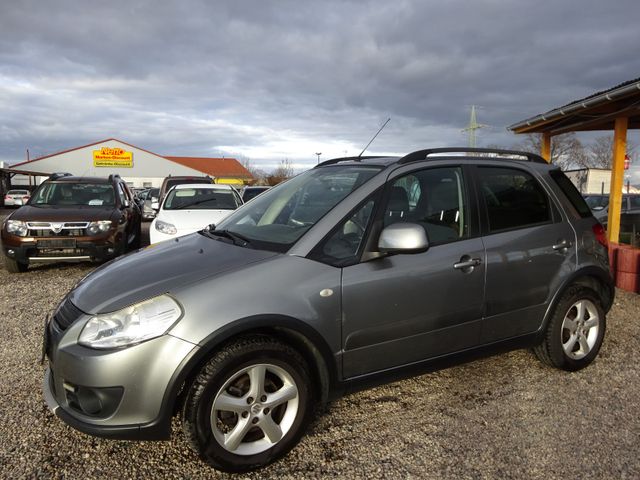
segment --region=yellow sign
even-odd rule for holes
[[[94,167],[108,167],[112,168],[114,167],[133,168],[133,152],[128,152],[121,148],[102,147],[100,150],[93,150],[93,163]]]
[[[226,178],[216,177],[215,179],[215,183],[218,184],[239,185],[243,185],[244,183],[242,179],[232,178]]]

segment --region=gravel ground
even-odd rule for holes
[[[327,412],[313,423],[300,444],[284,459],[261,471],[240,478],[298,478],[327,477],[354,478],[640,478],[640,367],[635,355],[640,349],[639,318],[640,296],[618,290],[615,304],[608,317],[608,328],[601,354],[593,365],[578,373],[561,372],[542,366],[529,351],[516,351],[346,396],[330,405]],[[173,440],[166,442],[129,442],[97,439],[72,430],[47,410],[40,390],[44,369],[39,363],[43,318],[78,280],[93,268],[91,264],[38,266],[21,275],[9,275],[0,259],[0,318],[4,327],[0,342],[0,477],[8,478],[227,478],[201,463],[182,438],[179,423],[175,421]]]

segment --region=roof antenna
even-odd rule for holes
[[[390,120],[390,118],[388,118],[369,142],[358,156],[359,159],[375,139],[378,135],[384,128]]]

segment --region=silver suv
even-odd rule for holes
[[[567,370],[579,370],[594,360],[603,341],[606,314],[614,298],[604,231],[572,184],[559,169],[531,153],[474,149],[434,149],[415,152],[401,158],[361,157],[330,160],[258,196],[214,227],[116,259],[87,276],[68,294],[47,323],[44,347],[49,363],[44,384],[46,402],[61,419],[80,431],[103,437],[125,439],[167,439],[173,414],[181,414],[186,438],[203,460],[221,471],[247,471],[279,459],[298,442],[316,406],[350,388],[390,380],[450,363],[454,355],[530,346],[544,363]]]

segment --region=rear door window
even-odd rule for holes
[[[522,228],[548,223],[552,221],[549,198],[539,182],[530,174],[524,171],[512,168],[494,167],[478,167],[479,183],[479,192],[484,201],[489,229],[490,233]]]

